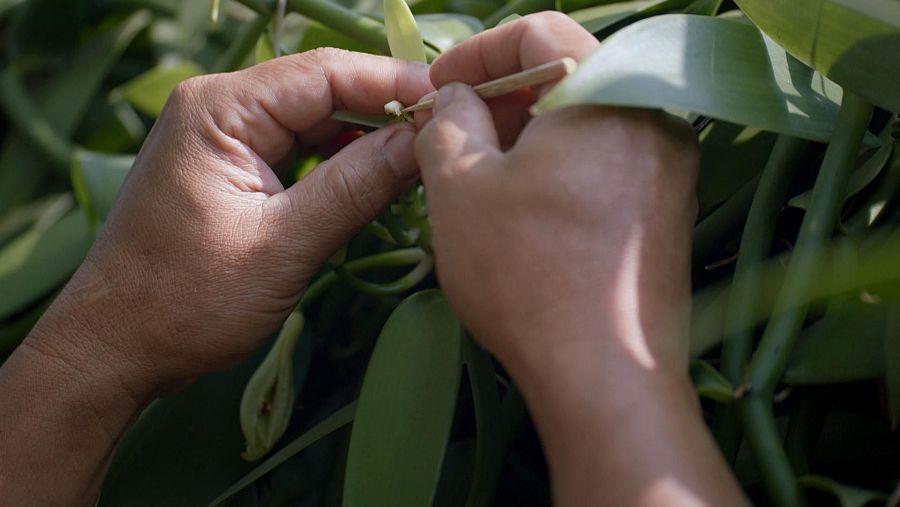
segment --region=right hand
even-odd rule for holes
[[[485,104],[468,86],[448,82],[478,83],[566,56],[582,59],[597,48],[597,40],[567,16],[551,12],[528,16],[484,33],[448,51],[432,64],[431,80],[439,90],[433,115],[422,115],[415,149],[427,190],[438,274],[451,304],[482,345],[512,369],[538,371],[549,353],[576,356],[599,349],[621,368],[622,360],[637,367],[684,375],[687,351],[682,339],[690,293],[689,255],[696,204],[694,186],[698,163],[697,141],[689,125],[655,110],[602,107],[575,107],[552,111],[530,120],[527,109],[541,91],[521,93]]]

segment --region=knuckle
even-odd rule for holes
[[[205,94],[210,80],[215,78],[209,76],[197,76],[184,80],[178,84],[170,95],[168,101],[171,104],[177,107],[184,107],[199,102]]]

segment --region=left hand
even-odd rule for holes
[[[393,125],[357,139],[302,181],[285,190],[272,168],[286,160],[298,145],[316,146],[338,135],[342,125],[329,118],[337,108],[362,113],[381,113],[386,102],[396,99],[412,104],[432,89],[426,65],[332,49],[322,49],[274,60],[239,72],[198,77],[179,84],[146,141],[101,234],[84,263],[25,345],[55,357],[82,358],[119,369],[129,391],[139,398],[151,398],[160,390],[236,364],[262,345],[294,307],[311,278],[330,255],[416,179],[418,171],[412,151],[414,130],[410,125]]]

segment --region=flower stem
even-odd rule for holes
[[[852,169],[873,111],[872,105],[846,90],[837,126],[813,190],[812,200],[802,223],[795,248],[788,266],[783,287],[776,299],[773,313],[751,362],[749,395],[740,401],[741,417],[753,455],[763,475],[763,483],[774,504],[780,507],[803,505],[804,500],[784,450],[775,424],[772,403],[775,388],[788,362],[799,332],[806,317],[808,295],[815,285],[818,277],[824,248],[831,237],[837,222]]]

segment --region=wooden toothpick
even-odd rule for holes
[[[548,83],[562,78],[572,73],[575,69],[576,63],[573,59],[566,57],[520,72],[478,85],[473,87],[474,91],[482,98],[490,98],[502,95],[521,89]],[[401,113],[409,113],[429,109],[434,106],[434,96],[428,96],[416,104],[403,109]]]

